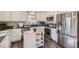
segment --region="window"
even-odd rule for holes
[[[36,22],[36,17],[34,12],[29,12],[28,14],[28,18],[27,18],[30,25],[33,24],[37,23]]]

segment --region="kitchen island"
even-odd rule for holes
[[[23,34],[24,38],[24,46],[23,44],[24,48],[37,48],[44,47],[44,27],[42,26],[39,27],[31,27],[29,31],[24,31],[24,36]]]

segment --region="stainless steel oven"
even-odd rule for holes
[[[50,28],[45,28],[45,34],[49,37],[51,37]]]

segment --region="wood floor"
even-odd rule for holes
[[[23,48],[23,40],[17,42],[13,42],[12,41],[11,48]]]
[[[61,47],[48,37],[46,35],[45,40],[45,48],[61,48]]]
[[[46,36],[45,37],[45,44],[44,48],[62,48],[60,46],[56,44],[56,43]],[[23,48],[23,40],[17,42],[15,42],[11,44],[11,48]]]

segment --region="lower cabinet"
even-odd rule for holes
[[[21,28],[17,29],[12,29],[6,32],[5,30],[6,34],[5,37],[3,39],[0,44],[0,48],[10,48],[11,46],[11,42],[14,42],[22,40],[21,39]],[[4,33],[3,32],[3,34],[4,34]]]
[[[11,42],[14,42],[22,40],[21,39],[21,28],[17,29],[12,29],[11,32]]]
[[[35,33],[31,32],[25,31],[23,37],[24,35],[24,39],[23,43],[24,41],[23,47],[26,48],[36,48],[35,39]]]
[[[44,47],[44,33],[42,32],[29,32],[25,31],[24,34],[24,48],[37,48]]]
[[[57,34],[57,29],[56,28],[52,28],[50,29],[51,35],[51,39],[55,41],[56,43],[58,40],[57,41],[58,37],[57,36],[58,32]]]
[[[36,39],[35,37],[36,41],[36,46],[37,48],[42,47],[44,47],[44,33],[42,32],[36,32]]]

